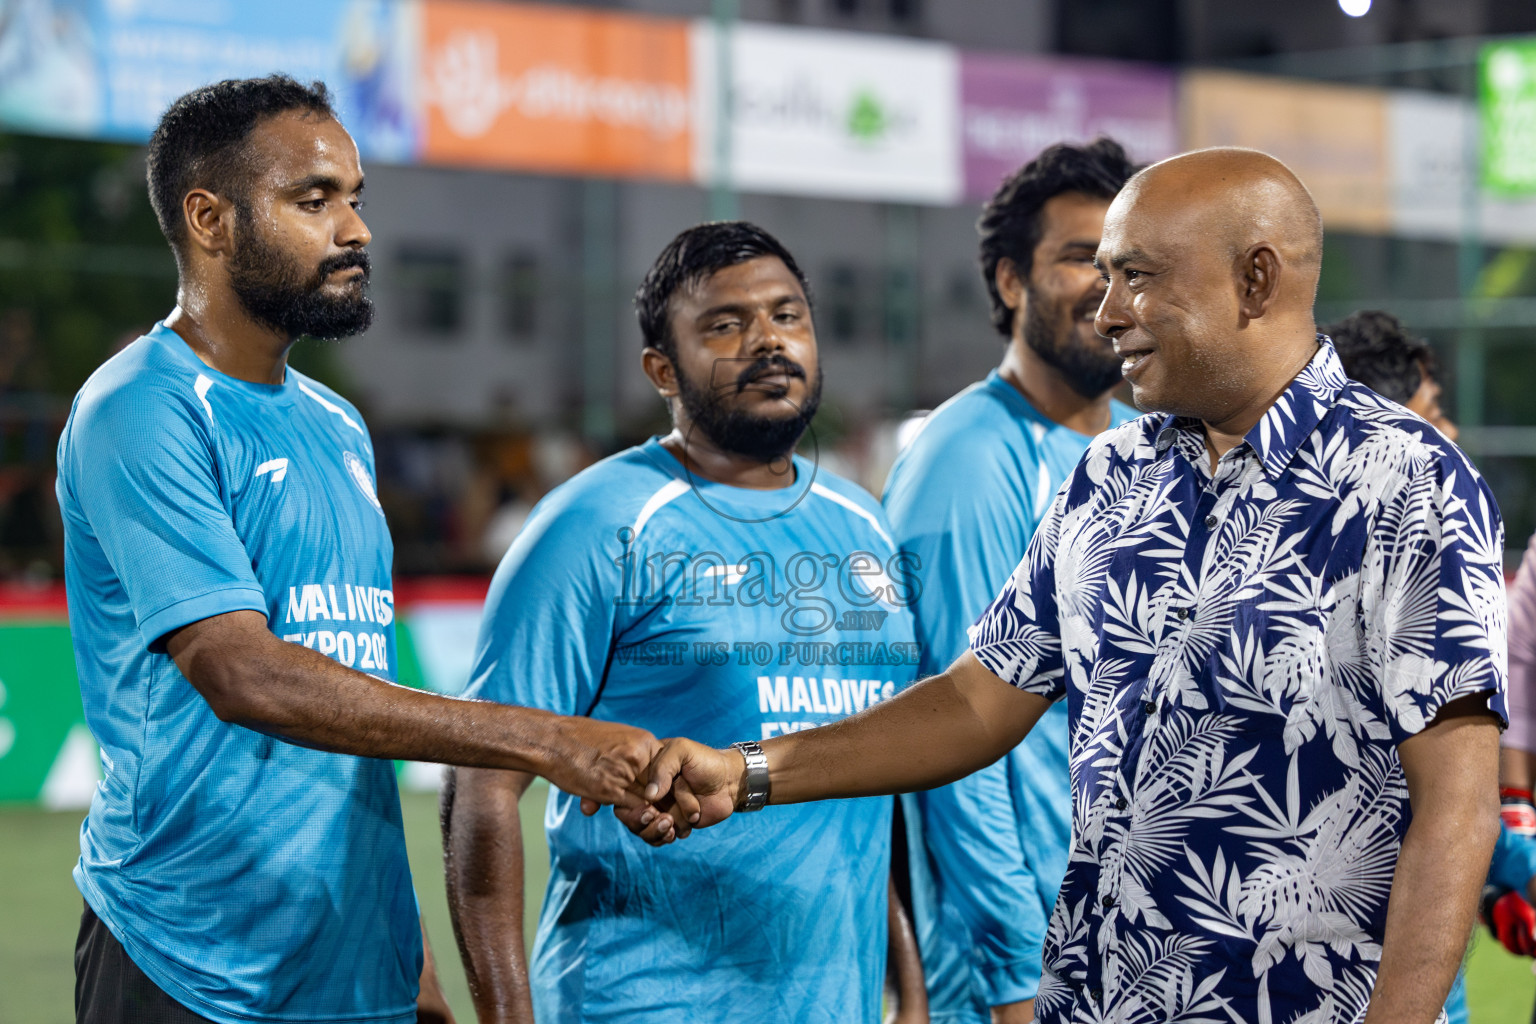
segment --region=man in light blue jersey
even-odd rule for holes
[[[180,97],[164,115],[148,147],[149,195],[179,265],[178,308],[92,375],[77,397],[59,443],[57,489],[64,522],[71,629],[87,721],[101,745],[104,774],[81,832],[81,857],[74,874],[86,902],[77,949],[76,1018],[91,1024],[406,1022],[450,1019],[422,946],[391,757],[538,771],[595,801],[632,802],[635,774],[658,744],[650,734],[629,727],[429,694],[397,686],[390,536],[375,492],[372,442],[357,410],[330,389],[286,367],[288,349],[302,335],[335,338],[359,333],[370,323],[368,231],[358,214],[363,178],[355,144],[334,116],[325,88],[276,77],[218,83]]]
[[[794,453],[819,401],[821,377],[806,285],[793,257],[766,231],[731,221],[685,230],[660,255],[637,294],[645,373],[670,407],[675,429],[588,469],[541,501],[503,561],[490,590],[469,692],[477,696],[716,739],[765,738],[820,726],[889,699],[913,680],[919,661],[909,603],[919,583],[868,493]],[[709,841],[647,852],[612,817],[583,818],[574,795],[552,789],[545,818],[552,868],[531,965],[523,948],[522,840],[517,808],[530,774],[460,769],[443,797],[448,889],[480,1021],[875,1023],[879,1018],[887,948],[890,799],[866,798],[744,816]],[[909,938],[902,975],[920,1003],[921,984]]]
[[[893,465],[883,500],[896,539],[921,568],[924,585],[915,608],[923,656],[921,676],[938,674],[967,649],[967,628],[984,612],[1018,563],[1058,488],[1076,465],[1094,435],[1137,415],[1109,395],[1121,379],[1119,358],[1092,323],[1105,289],[1093,262],[1108,205],[1135,169],[1118,144],[1103,138],[1087,146],[1054,145],[1005,180],[980,218],[981,267],[991,300],[993,326],[1008,342],[1000,367],[935,410]],[[1029,1022],[1041,973],[1041,945],[1068,859],[1071,816],[1066,705],[1054,704],[1023,742],[997,763],[944,788],[902,797],[912,877],[912,908],[932,1014],[934,1022]]]

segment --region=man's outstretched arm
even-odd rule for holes
[[[893,699],[831,725],[779,737],[763,742],[771,783],[769,802],[778,804],[913,791],[945,784],[991,763],[1018,743],[1051,704],[1048,700],[1008,685],[968,651],[943,673],[923,681]],[[659,808],[620,816],[637,833],[653,845],[686,835],[691,828],[715,824],[730,814],[744,797],[745,758],[734,749],[716,750],[685,739],[668,740],[652,764],[645,797]]]
[[[1487,709],[1486,695],[1475,695],[1448,703],[1429,727],[1401,743],[1399,748],[1413,816],[1404,837],[1389,898],[1379,971],[1365,1023],[1434,1022],[1450,990],[1474,922],[1475,909],[1498,833],[1498,720]]]
[[[171,632],[164,641],[168,654],[221,720],[245,726],[304,746],[367,757],[426,761],[468,766],[519,770],[541,775],[567,792],[600,802],[629,806],[640,804],[637,779],[660,745],[650,733],[619,724],[486,701],[460,699],[399,686],[349,668],[313,650],[281,640],[269,630],[264,615],[253,611],[235,611],[201,620]]]

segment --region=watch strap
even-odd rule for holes
[[[738,810],[745,811],[759,811],[768,803],[771,788],[767,759],[759,743],[754,741],[744,741],[731,744],[743,755],[746,766],[744,794]]]

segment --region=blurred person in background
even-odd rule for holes
[[[744,222],[721,222],[684,230],[662,251],[637,293],[644,372],[671,412],[674,429],[581,472],[540,501],[497,570],[489,592],[468,695],[729,740],[749,737],[740,756],[756,757],[756,739],[831,723],[906,688],[918,668],[908,580],[878,504],[860,487],[794,453],[819,404],[822,378],[808,289],[793,256],[765,230]],[[646,851],[611,816],[582,817],[575,794],[550,789],[546,819],[550,875],[531,961],[524,947],[524,843],[518,809],[531,773],[456,769],[443,793],[443,821],[449,901],[480,1022],[771,1022],[871,1024],[879,1019],[889,945],[906,1020],[922,1020],[922,978],[911,930],[888,901],[892,800],[873,797],[742,815],[708,842]]]
[[[1536,851],[1536,810],[1531,792],[1536,788],[1536,535],[1531,536],[1509,592],[1509,726],[1501,740],[1500,787],[1502,828],[1500,840],[1482,903],[1482,918],[1497,939],[1513,954],[1524,957],[1536,956]]]
[[[658,745],[649,733],[619,725],[437,695],[397,686],[390,536],[376,493],[372,440],[354,405],[286,364],[299,337],[344,338],[370,325],[368,230],[358,213],[364,180],[355,142],[335,117],[325,86],[279,76],[209,85],[178,98],[160,119],[147,151],[149,196],[178,266],[177,308],[101,366],[80,390],[59,442],[57,491],[64,522],[67,601],[86,721],[101,747],[102,778],[83,826],[75,879],[86,901],[76,949],[76,1013],[81,1024],[315,1024],[345,1020],[395,1024],[450,1020],[425,944],[408,867],[393,758],[534,770],[589,798],[634,800],[635,775]]]
[[[939,673],[967,649],[967,629],[986,609],[1021,559],[1050,502],[1096,434],[1136,417],[1136,411],[1110,398],[1123,376],[1113,345],[1093,328],[1105,286],[1093,262],[1110,202],[1135,169],[1118,143],[1102,138],[1087,146],[1053,145],[1008,178],[987,204],[979,222],[981,271],[992,303],[992,326],[1008,342],[999,367],[930,414],[891,469],[883,500],[899,546],[920,563],[924,587],[916,602],[922,677]],[[902,797],[911,866],[912,909],[933,1021],[973,1024],[1029,1022],[1041,973],[1041,945],[1067,864],[1072,814],[1066,705],[1063,701],[1051,707],[1022,743],[997,762],[945,788]]]
[[[1459,437],[1457,427],[1443,412],[1440,405],[1442,389],[1438,376],[1438,362],[1427,340],[1411,334],[1394,315],[1380,310],[1364,310],[1322,330],[1332,339],[1345,372],[1377,393],[1402,405],[1430,422],[1453,442]]]

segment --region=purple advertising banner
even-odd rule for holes
[[[1085,142],[1101,134],[1117,139],[1136,161],[1149,162],[1177,153],[1176,77],[1170,70],[1108,62],[1016,57],[963,51],[961,58],[962,145],[966,197],[973,200],[988,198],[1005,176],[1055,142]]]

